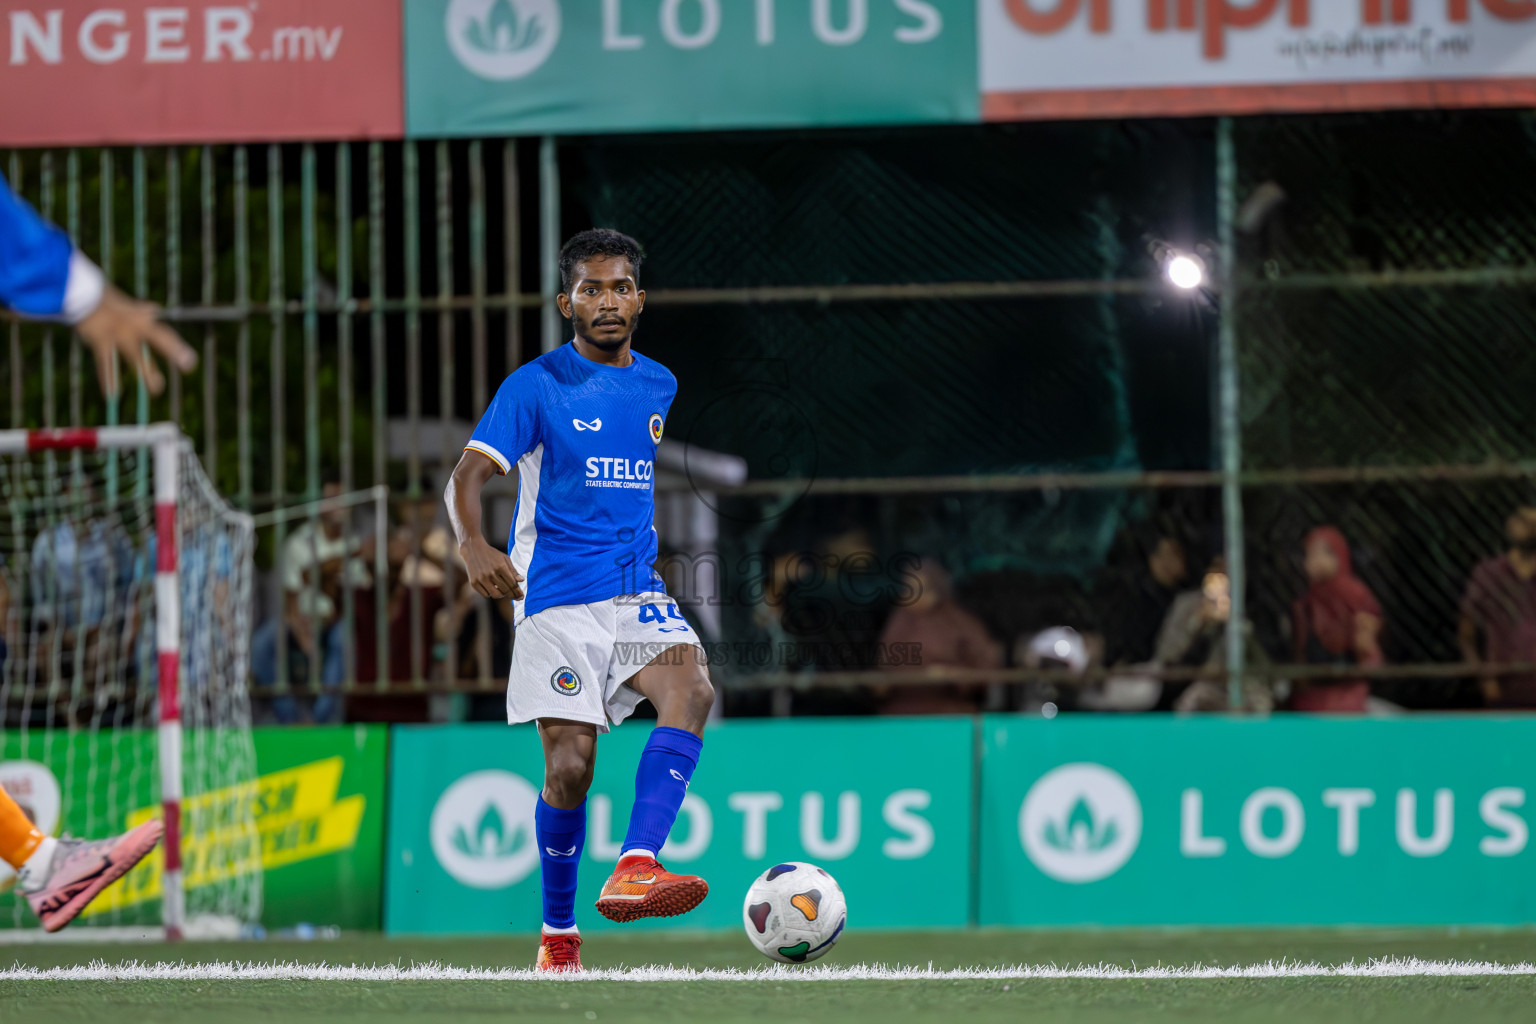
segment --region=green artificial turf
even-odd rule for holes
[[[798,981],[792,974],[756,980],[623,981],[425,980],[152,980],[0,979],[0,1019],[32,1022],[295,1021],[459,1022],[492,1018],[538,1021],[809,1021],[870,1022],[1015,1020],[1036,1023],[1158,1020],[1243,1022],[1296,1021],[1528,1021],[1536,1018],[1536,976],[980,979]],[[1536,934],[1526,931],[1368,930],[1176,931],[851,933],[820,963],[832,967],[874,963],[950,969],[1028,965],[1235,966],[1281,961],[1336,965],[1388,957],[1515,964],[1536,960]],[[477,968],[529,967],[533,938],[393,939],[363,935],[308,943],[278,941],[138,946],[22,945],[0,949],[0,966],[50,968],[131,961],[197,964],[238,961],[343,965],[438,964]],[[739,935],[603,935],[589,940],[582,953],[588,967],[672,965],[696,968],[754,968],[763,962]]]

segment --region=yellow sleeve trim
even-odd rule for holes
[[[500,472],[504,475],[510,471],[511,465],[497,450],[481,442],[471,440],[466,446],[464,450],[473,450],[492,459],[499,468]]]

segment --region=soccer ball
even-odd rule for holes
[[[743,910],[744,926],[749,939],[757,949],[770,958],[785,963],[804,963],[818,959],[831,949],[840,936],[846,924],[846,902],[843,892],[830,874],[815,865],[801,862],[788,862],[773,866],[756,879],[747,892]]]

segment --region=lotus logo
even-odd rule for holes
[[[1063,822],[1047,821],[1043,834],[1043,841],[1054,849],[1065,852],[1094,852],[1104,849],[1112,844],[1120,832],[1114,820],[1105,821],[1101,827],[1095,821],[1092,809],[1085,797],[1080,796]]]
[[[496,889],[511,886],[531,873],[538,862],[538,847],[533,841],[536,789],[520,776],[502,770],[484,770],[465,775],[448,787],[439,798],[431,816],[430,836],[433,852],[445,871],[461,883],[477,888]]]
[[[1096,881],[1117,872],[1133,854],[1139,842],[1142,822],[1141,808],[1133,789],[1120,774],[1098,764],[1079,763],[1061,766],[1043,775],[1029,790],[1020,809],[1019,825],[1021,842],[1027,855],[1043,873],[1062,882],[1077,883]]]
[[[526,830],[520,826],[507,831],[495,805],[487,801],[483,815],[473,831],[467,831],[463,825],[455,826],[452,840],[454,848],[467,857],[488,858],[499,858],[514,855],[527,841]]]
[[[450,48],[459,61],[474,74],[490,80],[503,81],[525,77],[546,62],[558,42],[561,26],[561,11],[558,0],[450,0],[445,20],[445,31]]]

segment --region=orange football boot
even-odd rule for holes
[[[549,934],[541,932],[541,939],[536,962],[536,969],[542,971],[565,972],[578,972],[582,970],[579,951],[582,940],[578,934]]]
[[[615,922],[627,922],[646,917],[671,917],[689,912],[701,903],[708,893],[708,884],[698,876],[676,874],[666,871],[656,859],[646,856],[632,856],[621,860],[601,891],[595,906],[602,915]]]

